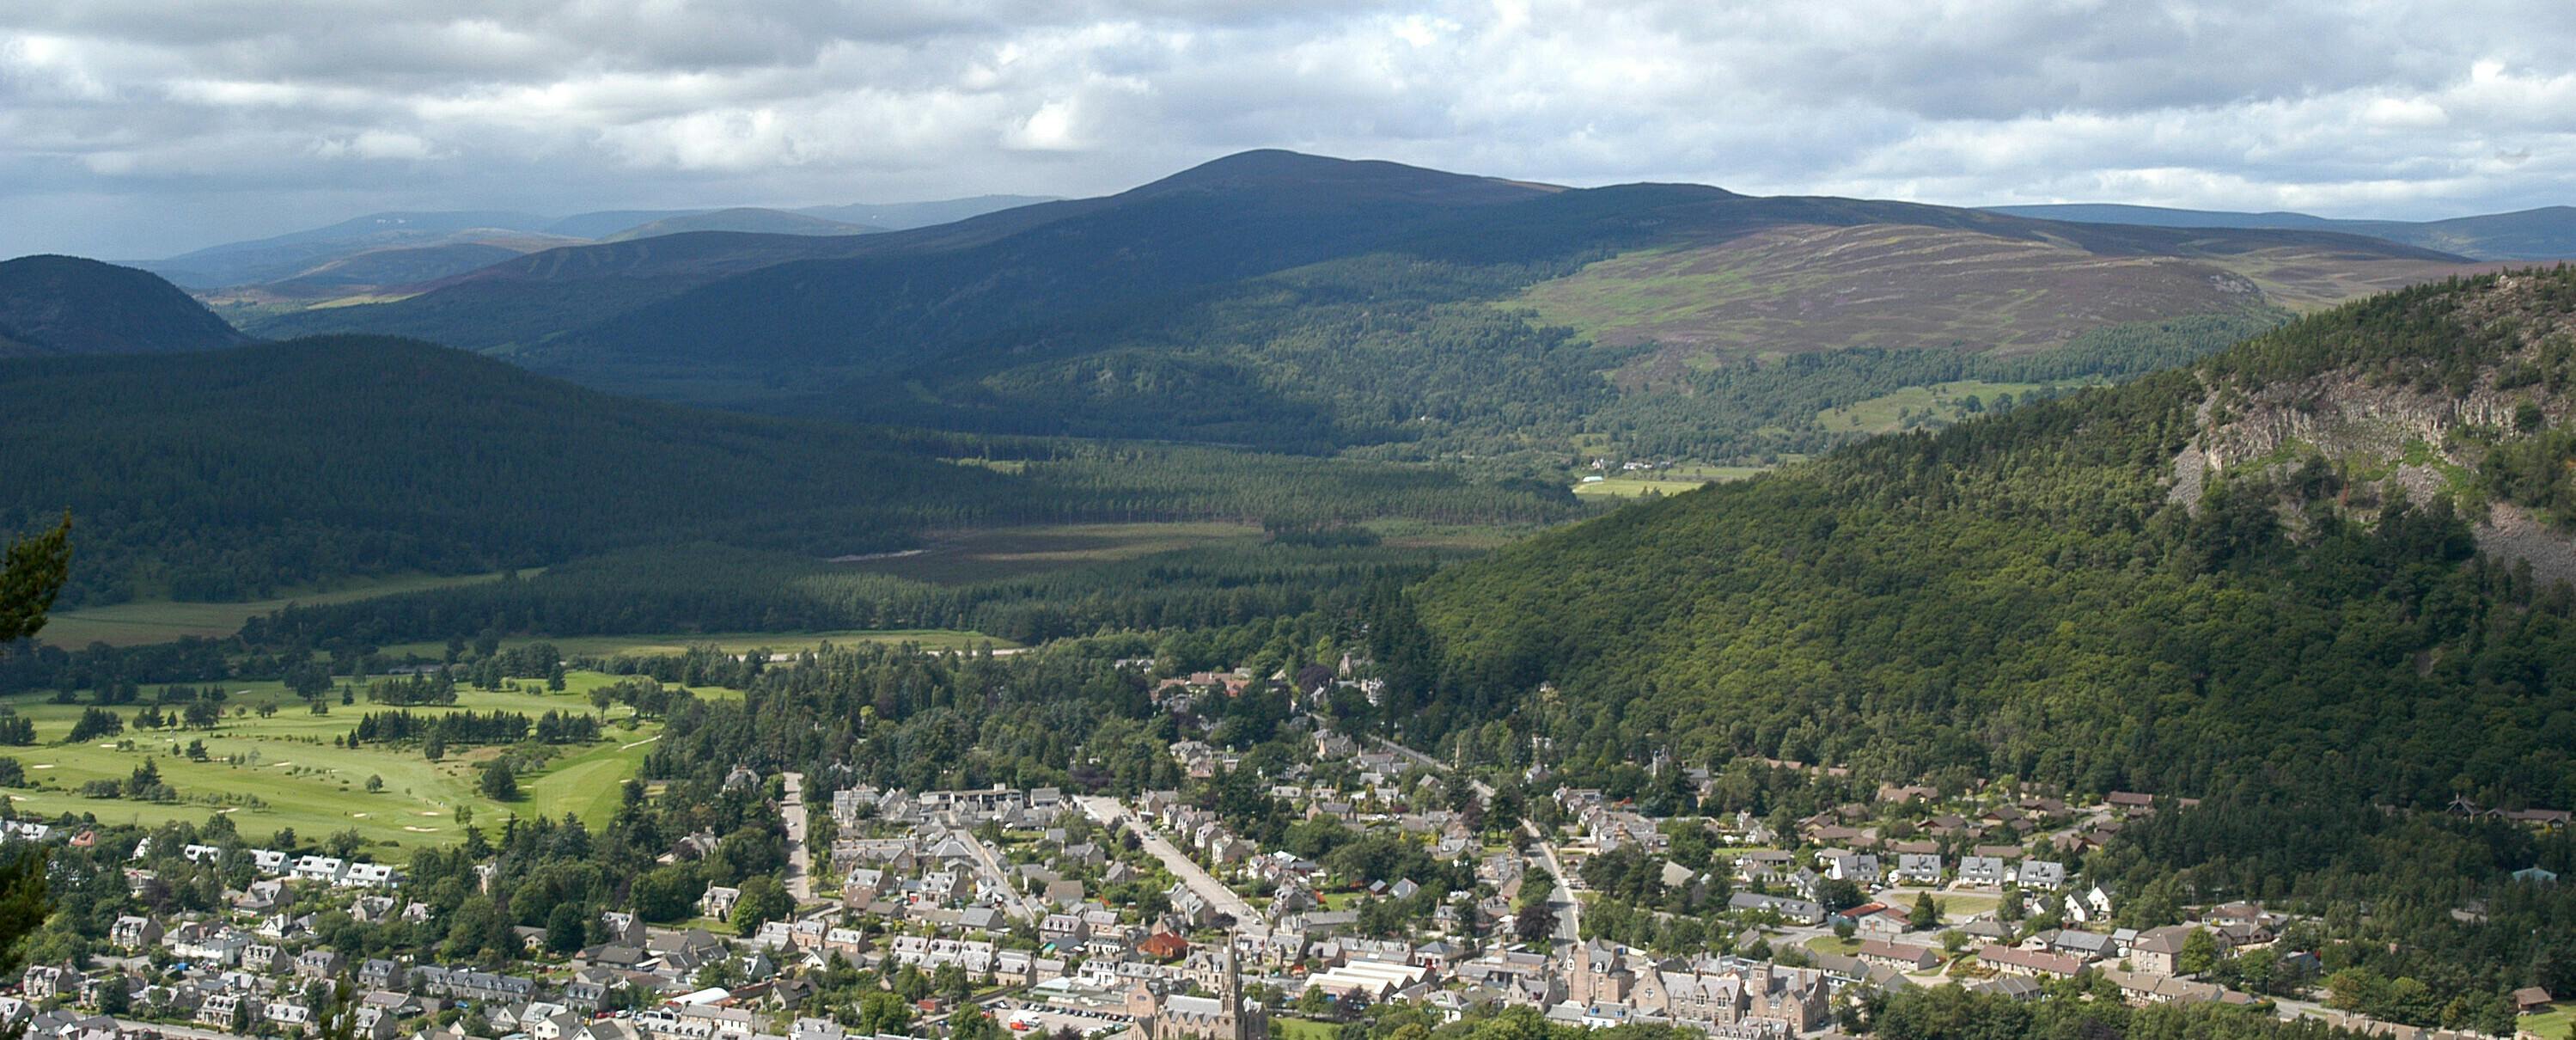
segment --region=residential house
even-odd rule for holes
[[[159,944],[166,931],[155,918],[127,914],[118,918],[113,924],[109,933],[108,940],[111,945],[130,950],[137,950]]]
[[[2054,891],[2066,885],[2066,869],[2061,862],[2038,860],[2028,860],[2019,864],[2015,871],[2014,879],[2021,888]]]
[[[1878,939],[1862,940],[1854,955],[1864,963],[1894,968],[1902,972],[1917,973],[1935,969],[1943,963],[1940,954],[1931,948],[1919,945],[1903,944]]]
[[[2144,930],[2130,947],[2129,959],[2138,971],[2149,975],[2170,976],[2181,974],[2179,959],[2192,933],[2203,929],[2190,925],[2175,925]]]
[[[2109,920],[2113,912],[2113,888],[2107,883],[2097,882],[2067,892],[2063,899],[2066,919],[2079,923],[2090,923]]]
[[[2018,949],[1990,943],[1978,952],[1979,961],[2005,975],[2017,975],[2038,978],[2072,978],[2082,969],[2081,961],[2065,955]]]

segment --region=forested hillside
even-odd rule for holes
[[[1272,151],[1230,156],[1114,196],[1024,207],[935,228],[849,238],[705,234],[555,251],[494,266],[402,300],[274,317],[260,332],[366,331],[411,335],[506,356],[538,370],[622,393],[778,413],[980,432],[1128,437],[1455,462],[1502,471],[1557,473],[1587,451],[1724,461],[1820,449],[1847,437],[1818,425],[1817,412],[1907,385],[1912,352],[2028,359],[2071,352],[2087,365],[2046,364],[2069,382],[2126,375],[2255,330],[2301,308],[2453,271],[2460,257],[2353,236],[2282,230],[2179,230],[2049,222],[1956,208],[1833,198],[1751,198],[1708,186],[1640,184],[1578,190]],[[1828,366],[1863,373],[1828,394],[1765,399],[1757,417],[1729,383],[1783,383],[1759,371],[1782,356],[1836,355]],[[2112,332],[2131,351],[2105,352],[2097,335]]]
[[[41,255],[0,262],[0,358],[19,356],[135,353],[201,350],[231,346],[247,339],[199,302],[149,272],[74,257]]]
[[[465,573],[544,564],[622,548],[711,543],[825,557],[902,547],[923,529],[1012,522],[1184,519],[1299,522],[1309,518],[1408,516],[1443,522],[1548,522],[1578,510],[1561,491],[1469,483],[1447,473],[1351,461],[1257,459],[1177,448],[998,442],[708,412],[612,397],[532,375],[499,362],[418,342],[364,337],[327,337],[193,354],[0,362],[0,441],[0,531],[22,531],[71,509],[78,519],[78,564],[64,606],[162,594],[184,599],[248,599],[356,576],[404,572]],[[961,465],[942,457],[999,457],[1009,465]]]
[[[1553,737],[1577,764],[1634,761],[1667,746],[1689,763],[1752,755],[1854,764],[1867,776],[1900,780],[1954,770],[2102,789],[2211,794],[2237,789],[2324,790],[2432,807],[2461,792],[2493,804],[2576,805],[2576,678],[2552,663],[2576,658],[2576,592],[2547,578],[2568,553],[2569,380],[2576,378],[2576,271],[2468,279],[2392,294],[2300,321],[2186,368],[1925,434],[1879,438],[1764,478],[1677,497],[1548,534],[1432,578],[1383,615],[1381,640],[1435,731],[1473,727],[1515,712],[1514,727]],[[2535,509],[2534,525],[2507,540],[2495,502]]]

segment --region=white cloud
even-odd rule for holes
[[[1078,134],[1079,113],[1076,102],[1069,99],[1044,101],[1035,112],[1003,137],[1009,147],[1034,150],[1069,151],[1080,147],[1082,142]]]
[[[2570,201],[2576,126],[2576,6],[2541,0],[2293,0],[2264,4],[2095,0],[1109,0],[466,0],[429,6],[400,0],[89,0],[0,7],[0,203],[25,216],[0,225],[0,255],[45,247],[128,257],[206,244],[258,217],[281,229],[379,208],[582,208],[897,200],[995,191],[1072,194],[1112,191],[1243,147],[1288,147],[1568,183],[1692,179],[1762,193],[1819,192],[1973,203],[2071,199],[2420,216]]]
[[[327,140],[316,144],[312,154],[325,159],[354,158],[366,160],[425,160],[437,157],[440,153],[427,141],[412,134],[375,130],[368,130],[346,139]]]
[[[2383,130],[2420,130],[2438,128],[2448,123],[2448,114],[2440,104],[2428,98],[2419,96],[2400,98],[2385,97],[2373,99],[2363,108],[2362,119],[2370,127]]]

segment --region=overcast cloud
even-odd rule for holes
[[[44,250],[138,259],[390,209],[585,209],[906,201],[984,193],[1083,195],[1114,191],[1232,151],[1270,146],[1571,184],[1687,179],[1754,193],[1824,193],[1964,204],[2095,201],[2419,218],[2576,202],[2576,7],[2561,0],[2154,2],[2150,0],[1726,0],[812,0],[17,0],[0,10],[0,257]]]

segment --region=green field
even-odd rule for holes
[[[1766,471],[1769,467],[1751,466],[1677,466],[1664,469],[1637,471],[1629,474],[1607,475],[1603,481],[1576,484],[1572,491],[1581,498],[1623,498],[1643,496],[1652,492],[1668,495],[1694,490],[1706,483],[1742,480]]]
[[[516,637],[500,641],[504,648],[542,642],[552,644],[567,657],[655,656],[680,654],[692,648],[711,645],[724,652],[739,654],[761,649],[782,653],[815,648],[828,644],[845,646],[860,643],[913,643],[931,651],[972,650],[988,644],[996,649],[1014,649],[1018,644],[975,632],[943,629],[894,629],[886,630],[851,630],[805,633],[668,633],[622,636]],[[419,642],[384,646],[380,652],[395,658],[409,656],[436,659],[444,655],[445,643]]]
[[[1886,433],[1901,430],[1902,412],[1932,413],[1946,422],[1959,422],[1968,415],[1964,401],[1972,395],[1987,403],[2008,392],[2017,398],[2043,385],[2032,383],[1996,383],[1968,380],[1926,386],[1905,387],[1885,395],[1820,412],[1817,417],[1828,432]]]
[[[1250,543],[1265,537],[1259,526],[1216,522],[1087,524],[1014,527],[963,532],[939,538],[920,551],[849,562],[851,568],[937,584],[959,584],[1014,577],[1089,564],[1131,559],[1147,555],[1219,543]]]
[[[2517,1022],[2517,1032],[2538,1036],[2548,1040],[2556,1040],[2576,1034],[2576,1006],[2576,1001],[2557,1003],[2548,1011],[2537,1014],[2520,1016]]]
[[[1940,909],[1943,920],[1953,923],[1964,921],[1974,916],[1994,911],[2000,903],[2000,897],[1992,894],[1957,892],[1937,892],[1934,897]],[[1900,904],[1909,908],[1913,905],[1910,895]]]
[[[542,770],[521,776],[522,796],[511,803],[494,803],[475,792],[476,769],[499,749],[460,748],[433,764],[415,747],[334,747],[330,741],[353,730],[364,713],[388,707],[330,702],[331,714],[315,716],[277,683],[227,683],[227,709],[254,708],[250,714],[229,713],[213,731],[137,731],[78,746],[61,743],[84,706],[53,704],[40,695],[11,698],[4,703],[36,723],[39,745],[0,749],[26,766],[30,787],[7,793],[19,813],[51,817],[64,812],[90,815],[103,822],[201,821],[221,812],[254,841],[288,826],[307,839],[354,827],[370,843],[409,845],[446,842],[462,836],[452,817],[458,805],[472,805],[477,824],[496,825],[509,815],[577,815],[596,825],[616,811],[622,781],[633,775],[659,731],[655,722],[626,728],[627,708],[611,708],[608,740],[567,749]],[[587,691],[613,681],[609,676],[576,671],[562,694],[461,691],[454,707],[414,707],[414,713],[503,709],[536,715],[548,710],[590,712]],[[174,803],[87,798],[78,792],[85,780],[127,778],[147,757],[183,799]],[[204,740],[210,760],[194,763],[181,753],[190,741]],[[363,787],[368,776],[381,776],[384,790],[371,794]],[[281,705],[272,717],[261,718],[254,709],[262,703]],[[139,704],[112,708],[130,720]]]
[[[167,642],[186,636],[216,638],[234,635],[247,620],[296,604],[317,605],[496,580],[499,573],[461,576],[410,576],[362,582],[321,592],[234,603],[143,601],[55,613],[40,634],[40,641],[67,648],[82,648],[97,642],[120,646]],[[537,571],[521,571],[524,577]]]
[[[1273,1017],[1270,1021],[1271,1033],[1279,1040],[1332,1040],[1338,1033],[1339,1026],[1335,1024],[1281,1015]]]

